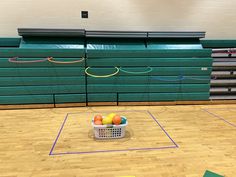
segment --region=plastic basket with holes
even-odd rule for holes
[[[123,138],[125,135],[125,131],[127,124],[128,126],[128,122],[127,120],[125,124],[115,125],[110,124],[108,125],[95,125],[93,119],[92,121],[92,125],[94,129],[94,135],[96,139],[108,139]]]

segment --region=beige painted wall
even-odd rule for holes
[[[207,32],[207,38],[236,38],[236,0],[0,0],[0,36],[17,36],[16,28],[21,27],[32,27],[55,28],[83,28],[91,30],[159,30],[176,31],[201,30]],[[80,10],[89,10],[89,19],[80,19]]]

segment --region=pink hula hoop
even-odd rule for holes
[[[20,61],[16,60],[20,57],[12,57],[14,58],[9,58],[8,61],[12,63],[36,63],[43,62],[48,60],[48,58],[38,60],[28,61]]]

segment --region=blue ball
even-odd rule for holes
[[[126,124],[127,119],[125,117],[121,117],[121,124]]]

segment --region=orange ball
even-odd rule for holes
[[[114,123],[112,124],[119,125],[121,122],[121,117],[119,115],[115,115],[113,118],[112,122]]]
[[[101,121],[102,121],[102,115],[96,115],[94,118],[94,122],[98,120]]]
[[[95,123],[93,124],[98,125],[102,125],[102,121],[101,120],[97,120],[93,122]]]

